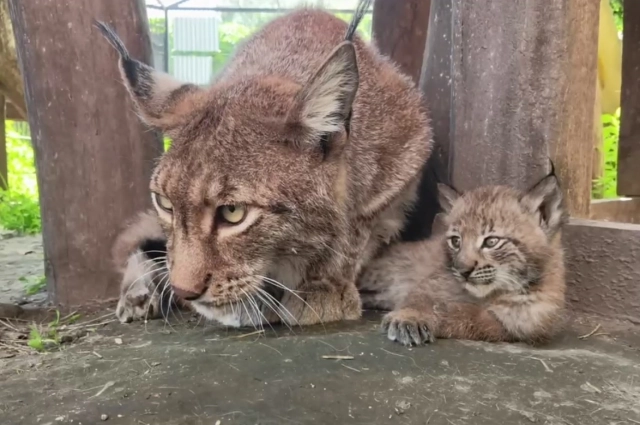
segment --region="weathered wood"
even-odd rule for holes
[[[426,42],[422,72],[419,84],[429,111],[434,141],[434,149],[432,155],[434,165],[438,168],[437,173],[448,180],[448,172],[451,114],[451,54],[452,50],[451,37],[451,6],[451,0],[432,1],[429,19],[428,33]]]
[[[640,250],[640,226],[632,224],[608,223],[586,220],[572,220],[563,234],[564,244],[566,249],[567,281],[568,286],[567,299],[573,310],[601,315],[610,318],[628,320],[640,325]]]
[[[598,220],[614,222],[640,224],[640,198],[622,198],[620,199],[611,199],[593,200],[591,204],[590,214],[590,218],[594,220]]]
[[[0,189],[8,189],[8,158],[6,144],[5,112],[5,100],[4,96],[0,95]]]
[[[450,133],[451,77],[451,0],[440,0],[431,2],[425,47],[419,85],[430,116],[434,143],[432,153],[426,164],[419,191],[420,195],[416,207],[410,215],[408,224],[403,234],[403,238],[407,240],[416,240],[428,237],[431,233],[433,221],[439,210],[436,182],[449,180],[448,173],[449,138]]]
[[[7,120],[20,121],[25,121],[26,119],[26,111],[24,117],[21,113],[12,102],[7,101],[5,104],[5,114]]]
[[[14,110],[17,116],[22,120],[26,119],[26,107],[23,82],[19,67],[14,36],[9,11],[8,0],[0,0],[0,93],[13,103]]]
[[[599,3],[591,0],[572,0],[561,2],[536,2],[521,0],[470,1],[453,0],[453,44],[452,67],[453,76],[452,139],[450,161],[453,184],[463,190],[485,184],[509,184],[519,188],[527,188],[548,171],[549,153],[554,160],[567,197],[569,209],[574,216],[587,217],[590,199],[593,110],[596,75]]]
[[[431,0],[376,0],[374,4],[372,26],[373,37],[381,52],[389,56],[399,65],[401,70],[408,74],[417,82],[420,77],[420,72],[422,68],[424,48],[427,35],[427,26]]]
[[[55,302],[63,306],[76,305],[117,295],[119,286],[108,255],[112,241],[125,220],[149,205],[148,185],[154,159],[162,152],[161,139],[142,125],[136,116],[118,74],[116,53],[92,25],[92,19],[99,19],[111,24],[122,38],[133,56],[149,63],[152,57],[145,6],[142,1],[82,0],[10,0],[10,7],[20,63],[25,82],[28,113],[35,154],[42,212],[46,274],[49,292]]]
[[[422,67],[429,22],[431,0],[377,0],[374,2],[372,27],[373,38],[382,53],[392,58],[399,66],[402,71],[412,77],[417,85],[419,81]],[[434,185],[424,178],[419,189],[421,195],[417,205],[408,218],[408,223],[402,235],[402,239],[409,240],[421,239],[429,235],[432,219],[435,214],[433,190]]]
[[[621,110],[620,125],[620,133],[618,157],[618,178],[617,191],[619,196],[640,196],[640,152],[640,19],[640,0],[624,0],[624,18],[622,68]]]

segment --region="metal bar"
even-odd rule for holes
[[[300,9],[290,8],[285,9],[281,8],[279,9],[273,8],[241,8],[219,7],[204,8],[190,7],[179,7],[169,6],[166,8],[170,10],[193,11],[205,11],[228,12],[236,12],[259,13],[286,13],[295,11]],[[355,9],[322,9],[332,13],[353,13]],[[364,13],[371,14],[373,11],[372,9]]]

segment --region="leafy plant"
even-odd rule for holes
[[[44,290],[46,286],[46,276],[23,276],[17,279],[25,284],[25,291],[27,295],[33,295],[38,293]]]
[[[24,234],[32,234],[41,232],[41,222],[38,195],[38,189],[34,161],[34,154],[29,135],[28,128],[12,121],[6,121],[5,126],[7,135],[6,139],[8,159],[8,190],[0,190],[0,228]]]
[[[43,352],[54,347],[58,347],[60,344],[60,338],[58,332],[58,327],[60,324],[60,313],[56,309],[56,319],[48,324],[45,328],[41,329],[34,323],[30,328],[28,346],[39,352]]]
[[[602,176],[593,183],[592,198],[600,199],[615,198],[617,194],[618,151],[618,146],[620,119],[620,110],[619,107],[615,114],[602,114],[603,132],[603,144],[602,151],[604,166]]]

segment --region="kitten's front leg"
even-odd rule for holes
[[[513,341],[513,339],[502,324],[493,313],[480,305],[471,303],[453,303],[442,307],[444,311],[438,314],[440,317],[439,324],[435,331],[436,337],[441,338],[462,339],[492,342],[508,342]]]
[[[329,279],[310,281],[302,285],[293,292],[285,292],[280,303],[291,313],[284,316],[285,320],[291,325],[307,325],[344,320],[356,320],[361,317],[362,311],[360,297],[354,282],[347,282]]]

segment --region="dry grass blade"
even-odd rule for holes
[[[601,324],[598,324],[592,331],[587,334],[577,337],[582,340],[586,339],[592,336],[597,333],[600,329],[601,328]]]
[[[354,358],[353,356],[337,355],[324,355],[323,354],[322,359],[326,359],[345,360],[353,360]]]

